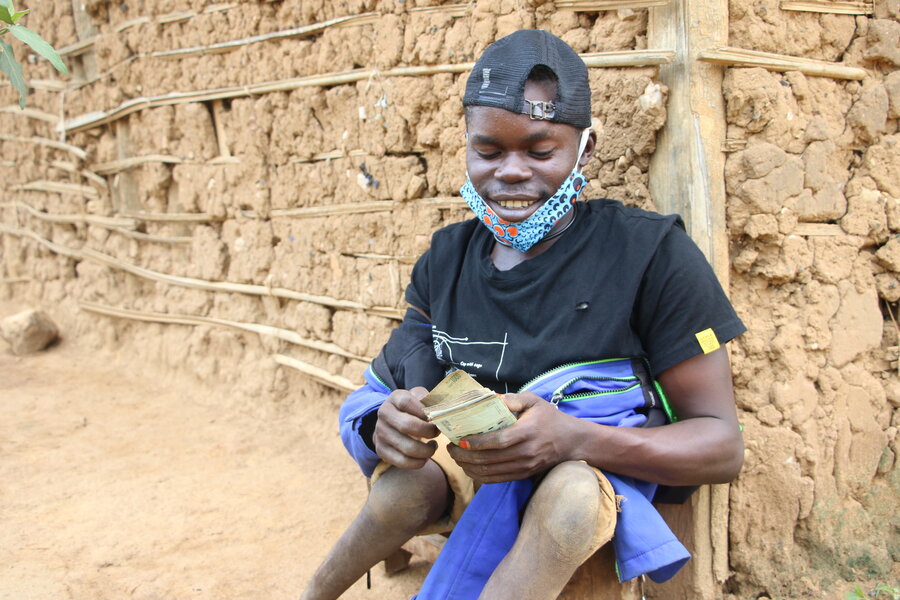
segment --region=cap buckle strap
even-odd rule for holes
[[[525,99],[524,100],[523,112],[529,115],[531,120],[551,120],[555,116],[556,108],[554,102],[536,101]]]

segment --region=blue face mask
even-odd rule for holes
[[[460,190],[462,197],[484,226],[488,228],[498,242],[524,253],[544,238],[558,221],[571,210],[584,188],[586,181],[578,169],[578,163],[588,138],[589,130],[585,128],[580,143],[575,166],[559,188],[540,208],[522,222],[510,223],[499,218],[475,189],[468,175],[466,182]]]

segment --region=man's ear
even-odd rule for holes
[[[589,129],[588,138],[581,156],[579,159],[579,167],[585,166],[593,155],[596,148],[597,137],[594,129]]]

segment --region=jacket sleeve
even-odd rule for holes
[[[408,308],[403,323],[392,332],[388,341],[364,373],[366,383],[348,396],[339,411],[339,427],[342,440],[347,450],[360,467],[365,476],[369,477],[380,459],[375,451],[372,436],[377,418],[377,410],[393,390],[421,386],[430,389],[443,377],[443,370],[434,355],[431,332],[431,324],[425,316],[414,310]]]
[[[370,477],[380,459],[375,452],[370,432],[367,436],[363,426],[366,416],[377,413],[378,408],[388,396],[392,390],[379,380],[370,366],[364,373],[366,383],[348,396],[340,408],[339,415],[339,428],[343,444],[351,456],[355,460],[366,477]]]

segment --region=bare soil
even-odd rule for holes
[[[107,354],[86,355],[66,340],[42,353],[13,357],[7,344],[0,339],[0,592],[0,600],[61,599],[295,598],[334,540],[351,520],[365,496],[365,482],[340,446],[331,407],[316,420],[262,418],[221,409],[224,390],[212,390],[184,378],[154,377]],[[368,592],[362,579],[344,597],[352,599],[410,598],[420,583],[428,565],[414,563],[410,571],[387,578],[380,566],[372,571],[373,589]]]

